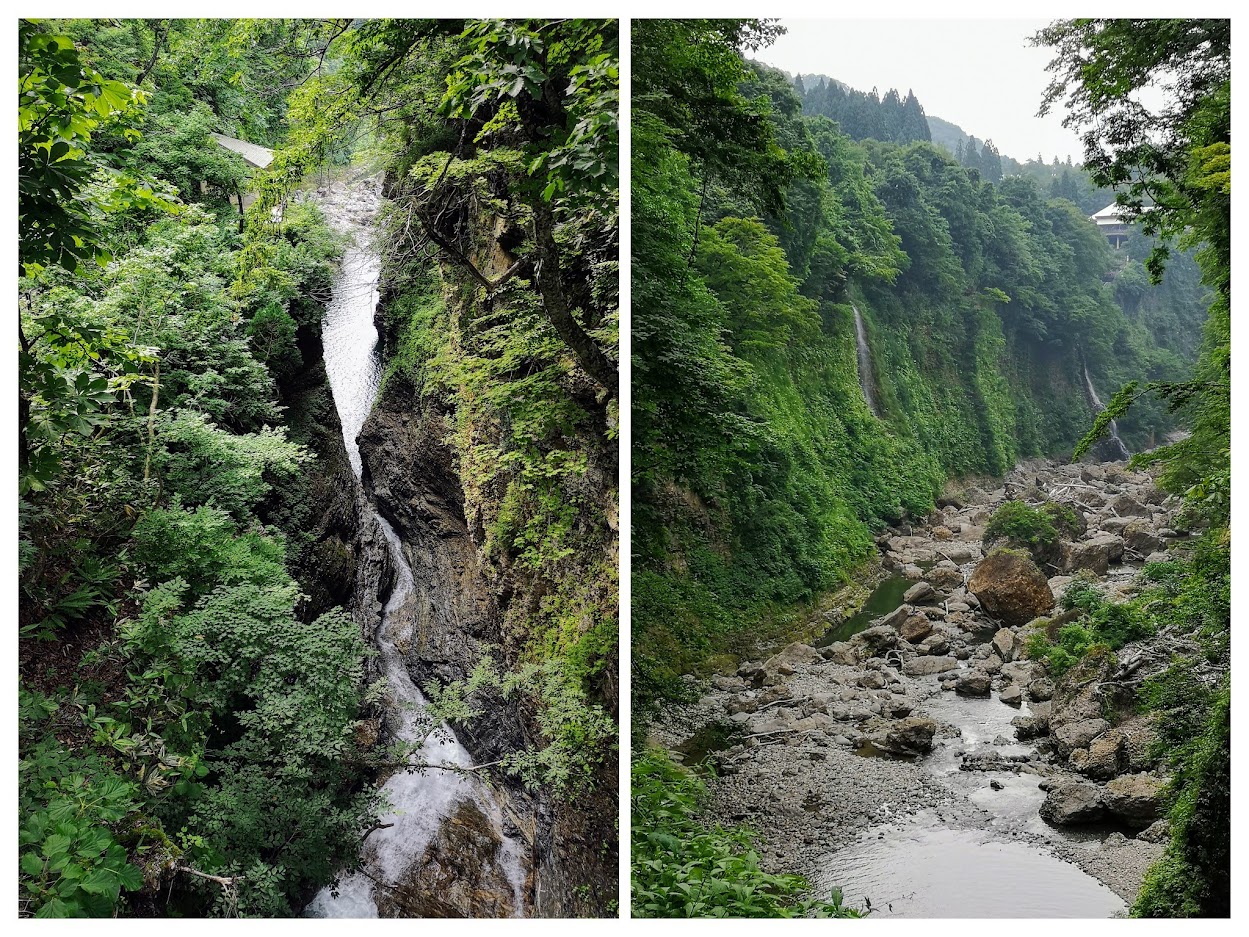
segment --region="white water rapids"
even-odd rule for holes
[[[502,842],[494,860],[501,875],[512,885],[514,916],[523,916],[523,844],[502,833],[502,808],[483,782],[464,773],[433,767],[421,773],[399,770],[387,780],[383,789],[392,810],[366,838],[361,849],[362,870],[342,875],[336,898],[327,885],[304,910],[308,917],[378,918],[377,888],[391,887],[420,859],[444,822],[466,799],[476,803]],[[322,334],[326,369],[353,471],[359,481],[362,462],[356,439],[375,401],[381,378],[381,357],[374,319],[381,262],[371,242],[372,224],[379,202],[379,179],[348,183],[338,182],[319,190],[316,199],[334,230],[351,235],[323,322]],[[410,676],[402,651],[410,637],[410,621],[399,613],[415,589],[413,573],[398,535],[384,517],[376,516],[387,541],[396,576],[376,638],[388,691],[391,730],[398,741],[417,742],[425,735],[421,712],[427,701]],[[430,735],[412,761],[428,765],[472,766],[472,756],[444,725],[441,739]]]

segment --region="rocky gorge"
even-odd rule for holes
[[[472,696],[476,715],[429,732],[420,715],[431,687],[464,680],[492,648],[515,654],[501,628],[512,591],[500,592],[481,560],[478,538],[466,518],[464,486],[445,428],[454,415],[445,403],[425,398],[400,374],[385,375],[395,340],[387,310],[374,224],[384,194],[381,174],[333,180],[299,197],[314,200],[348,244],[315,351],[324,362],[309,379],[320,408],[307,416],[308,436],[326,467],[308,481],[316,491],[334,491],[324,518],[309,527],[316,556],[342,554],[342,561],[309,578],[312,588],[341,592],[367,639],[379,652],[369,663],[370,679],[386,681],[386,694],[360,732],[360,748],[380,752],[395,744],[418,743],[413,768],[388,767],[376,778],[390,809],[362,838],[360,871],[348,871],[314,898],[304,913],[318,917],[460,917],[563,916],[596,913],[616,882],[601,825],[611,826],[615,807],[587,811],[528,787],[500,767],[505,758],[543,743],[532,705],[486,685]]]
[[[1161,560],[1187,535],[1178,528],[1178,503],[1122,463],[1064,464],[1037,461],[1021,464],[1003,480],[979,479],[948,485],[932,515],[878,536],[879,560],[842,606],[825,610],[806,626],[804,638],[704,680],[685,677],[702,697],[654,722],[653,738],[689,765],[709,764],[710,818],[727,825],[744,824],[761,833],[764,865],[806,876],[818,898],[839,887],[848,904],[879,914],[917,916],[1116,916],[1124,913],[1167,838],[1163,801],[1167,780],[1154,757],[1151,720],[1137,710],[1136,687],[1166,666],[1185,639],[1161,634],[1128,643],[1116,653],[1090,653],[1059,677],[1028,653],[1037,633],[1051,640],[1081,613],[1061,603],[1072,583],[1095,583],[1111,600],[1135,594],[1141,565]],[[1040,565],[1026,553],[983,542],[992,512],[1008,501],[1069,507],[1079,523]],[[858,610],[864,598],[879,610],[881,595],[897,604],[874,617]]]

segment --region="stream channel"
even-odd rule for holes
[[[497,873],[512,885],[512,916],[524,915],[524,843],[506,835],[502,807],[488,786],[472,774],[428,766],[423,770],[397,770],[383,787],[390,809],[361,845],[361,869],[343,875],[335,888],[323,887],[304,912],[307,917],[378,918],[380,888],[393,888],[416,870],[441,827],[465,801],[473,801],[498,835]],[[379,297],[380,259],[373,245],[373,225],[380,199],[380,178],[334,183],[319,189],[315,198],[333,229],[350,237],[324,318],[322,331],[325,365],[352,468],[358,484],[363,466],[356,438],[371,410],[381,384],[382,362],[374,316]],[[423,742],[408,762],[431,766],[471,767],[473,759],[447,726],[428,736],[421,712],[427,700],[411,678],[402,651],[410,639],[411,624],[403,609],[414,588],[413,574],[400,539],[390,523],[371,505],[369,509],[385,536],[395,574],[376,638],[382,671],[387,681],[387,728],[396,742]]]

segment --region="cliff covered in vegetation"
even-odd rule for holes
[[[406,668],[472,752],[473,770],[505,792],[517,836],[529,846],[517,912],[548,915],[603,914],[615,902],[616,806],[616,36],[611,22],[126,20],[22,23],[20,370],[22,627],[20,713],[21,913],[32,916],[290,915],[360,862],[361,848],[389,810],[377,783],[414,754],[390,736],[372,628],[396,577],[373,513],[392,521],[422,588]],[[385,387],[360,439],[365,486],[355,480],[322,356],[321,321],[344,246],[306,191],[310,179],[346,173],[354,155],[385,177],[383,308]],[[388,913],[478,913],[472,869],[458,868],[476,834],[456,815],[419,881],[402,883]],[[212,132],[275,148],[266,173],[216,144]]]
[[[635,683],[641,704],[676,690],[675,676],[757,633],[757,626],[835,587],[873,551],[873,529],[928,510],[946,477],[1004,473],[1022,457],[1071,451],[1096,413],[1083,373],[1106,395],[1132,377],[1179,380],[1192,364],[1191,344],[1165,348],[1156,338],[1158,316],[1195,335],[1205,311],[1198,296],[1181,305],[1135,301],[1128,314],[1116,296],[1115,277],[1123,263],[1077,206],[1017,176],[991,185],[927,143],[854,142],[830,119],[806,116],[786,75],[740,59],[739,50],[766,40],[767,26],[663,22],[638,26],[634,161],[635,557]],[[1130,450],[1151,446],[1177,425],[1165,405],[1137,407],[1118,427]],[[856,340],[856,313],[862,320],[866,350]]]

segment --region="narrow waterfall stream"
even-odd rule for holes
[[[1131,459],[1131,454],[1121,439],[1118,433],[1117,421],[1111,420],[1109,426],[1109,435],[1105,441],[1106,449],[1117,459],[1125,461]],[[1090,404],[1098,414],[1106,409],[1095,389],[1085,364],[1083,368],[1083,374]]]
[[[432,767],[420,772],[399,770],[386,781],[383,789],[393,812],[380,818],[381,827],[368,834],[361,848],[362,870],[342,876],[336,897],[328,886],[319,892],[304,912],[307,917],[379,917],[380,888],[393,888],[423,857],[443,825],[466,804],[475,805],[499,840],[493,877],[511,885],[510,915],[524,916],[524,843],[506,834],[503,808],[484,782],[461,772]],[[372,224],[380,198],[380,180],[375,179],[336,183],[319,189],[316,198],[332,227],[351,236],[323,322],[323,342],[326,369],[353,471],[359,482],[362,464],[357,438],[379,391],[382,361],[374,318],[381,262],[371,243]],[[410,619],[401,614],[416,585],[398,533],[379,513],[375,517],[386,538],[396,578],[384,609],[376,641],[388,686],[389,728],[395,739],[415,743],[425,734],[421,711],[427,701],[410,676],[402,650],[410,637]],[[472,766],[472,757],[445,725],[444,732],[426,739],[412,762],[427,765]]]
[[[872,365],[863,319],[857,307],[852,305],[856,334],[857,355],[859,382],[866,403],[872,415],[879,418],[879,412],[874,391]]]

